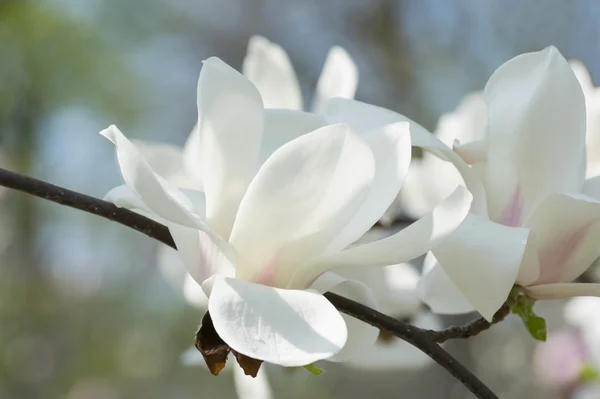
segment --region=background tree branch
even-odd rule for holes
[[[393,318],[347,298],[329,292],[324,295],[339,311],[386,331],[418,348],[447,370],[479,399],[498,399],[496,395],[474,375],[441,347],[438,343],[455,338],[467,338],[475,335],[501,320],[510,312],[510,306],[506,303],[497,313],[492,324],[482,319],[478,319],[464,326],[450,328],[440,331],[425,330]],[[26,193],[40,198],[102,217],[136,230],[164,244],[177,249],[167,227],[134,212],[118,207],[108,202],[36,179],[0,168],[0,185]]]

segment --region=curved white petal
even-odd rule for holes
[[[530,218],[526,219],[525,226],[531,228],[532,237],[535,241],[540,267],[540,274],[535,284],[543,284],[565,282],[573,280],[585,271],[600,255],[600,202],[584,195],[572,195],[555,193],[548,196],[534,211]]]
[[[373,371],[412,370],[417,370],[432,364],[432,359],[417,348],[403,340],[393,337],[390,341],[382,342],[378,342],[373,346],[366,349],[345,364],[357,369]],[[438,330],[443,327],[441,322],[438,317],[430,313],[424,313],[417,316],[411,323],[418,327],[426,329]]]
[[[452,147],[454,151],[464,159],[467,163],[472,165],[481,162],[487,162],[488,150],[488,139],[481,139],[483,140],[474,141],[462,144],[460,141],[456,140]]]
[[[194,214],[193,203],[182,193],[153,171],[151,167],[136,148],[116,127],[113,125],[99,133],[115,144],[118,162],[124,179],[135,195],[146,205],[147,209],[161,217],[172,222],[191,227],[200,228],[207,228],[202,217]]]
[[[239,209],[230,241],[239,256],[245,262],[237,262],[236,277],[271,285],[285,286],[296,266],[303,261],[319,255],[340,231],[366,198],[374,174],[375,164],[371,150],[361,138],[343,125],[332,125],[302,136],[278,149],[265,163],[251,183]]]
[[[209,299],[209,311],[215,328],[220,337],[233,349],[249,357],[284,366],[302,366],[319,360],[328,358],[340,351],[346,342],[347,334],[345,323],[341,315],[327,299],[314,291],[279,289],[236,279],[216,277]]]
[[[235,262],[233,249],[226,243],[219,245],[205,232],[175,224],[168,224],[169,230],[177,247],[178,253],[186,268],[189,274],[200,284],[205,280],[216,273],[226,276],[233,276],[235,273]]]
[[[434,156],[431,156],[430,162],[424,162],[423,159],[412,159],[405,181],[397,199],[397,203],[392,205],[383,217],[387,220],[392,220],[401,208],[409,217],[418,218],[432,210],[440,201],[437,195],[440,187],[437,183],[439,174],[436,166],[442,165],[451,169],[453,173],[457,173],[450,163],[448,164]],[[458,185],[462,181],[459,177]],[[444,170],[441,174],[445,175]],[[441,195],[441,199],[445,198]]]
[[[238,399],[272,399],[273,396],[264,366],[260,368],[256,377],[249,376],[245,374],[242,368],[236,365],[233,369],[233,375],[236,393]]]
[[[382,293],[377,291],[380,305],[380,310],[384,313],[399,318],[404,318],[409,317],[415,314],[421,306],[421,302],[418,297],[417,292],[417,286],[419,279],[419,274],[415,268],[410,263],[404,263],[400,264],[392,265],[382,267],[383,277],[385,284],[385,288]],[[376,288],[371,289],[376,290]]]
[[[191,131],[185,144],[183,150],[183,164],[185,172],[192,184],[192,186],[199,190],[203,190],[203,172],[204,168],[201,155],[202,153],[201,147],[200,132],[198,128],[198,124],[196,124]]]
[[[470,214],[459,227],[432,251],[449,278],[470,303],[489,321],[506,300],[517,278],[523,259],[530,229],[504,226]]]
[[[302,97],[298,81],[292,65],[286,52],[278,45],[261,36],[252,36],[249,41],[246,57],[243,62],[242,71],[244,76],[254,83],[262,96],[265,108],[302,109]]]
[[[461,314],[473,312],[475,309],[450,279],[433,254],[429,252],[425,259],[421,278],[417,287],[418,294],[421,300],[429,306],[434,313],[443,314]]]
[[[362,136],[372,150],[375,161],[375,175],[367,197],[346,226],[327,248],[326,253],[338,252],[357,240],[365,234],[383,215],[398,195],[408,171],[411,158],[411,150],[409,126],[406,122],[395,123],[367,133]]]
[[[542,51],[520,55],[510,60],[497,69],[488,81],[485,90],[485,97],[488,108],[488,164],[486,181],[490,218],[505,224],[518,225],[545,196],[553,192],[578,192],[583,182],[585,171],[581,168],[585,155],[586,110],[584,97],[581,87],[568,63],[555,47],[548,47]],[[507,224],[504,219],[511,220]]]
[[[450,147],[453,146],[456,140],[462,143],[468,143],[480,140],[484,137],[487,115],[486,106],[482,92],[478,91],[467,94],[463,97],[454,111],[442,115],[439,120],[435,132],[437,137],[445,144]]]
[[[303,135],[328,125],[323,117],[316,114],[299,111],[280,109],[265,109],[265,124],[258,165],[257,169],[261,167],[268,158],[279,148],[285,144]]]
[[[203,175],[203,186],[206,194],[207,210],[207,219],[214,231],[226,241],[229,237],[239,204],[254,173],[259,154],[264,124],[263,106],[261,97],[255,86],[242,75],[216,57],[204,60],[198,83],[197,97],[198,105],[198,126],[201,152],[197,155],[202,157]]]
[[[130,140],[133,144],[140,152],[154,171],[156,173],[172,184],[178,186],[194,187],[191,181],[186,178],[183,157],[183,152],[181,148],[170,144],[140,140]]]
[[[336,98],[329,101],[325,111],[325,118],[332,123],[346,123],[357,132],[362,133],[390,124],[400,122],[408,122],[411,135],[412,146],[420,147],[444,161],[451,162],[463,178],[466,186],[473,195],[472,212],[478,215],[487,216],[485,189],[480,178],[459,155],[420,125],[404,116],[380,107],[356,101]],[[454,186],[449,189],[454,191]]]
[[[377,301],[372,290],[363,283],[359,281],[346,279],[334,273],[328,272],[319,277],[311,286],[310,288],[322,293],[329,291],[345,297],[365,305],[373,309],[378,309]],[[343,362],[355,356],[366,348],[373,346],[379,335],[380,330],[349,315],[342,314],[347,327],[348,335],[346,343],[342,350],[327,360],[338,362]]]
[[[318,81],[313,106],[313,110],[318,113],[323,113],[326,101],[332,98],[354,98],[358,82],[358,71],[356,66],[347,52],[342,48],[338,46],[334,46],[329,51],[321,74]]]
[[[208,298],[200,286],[187,271],[187,269],[178,251],[165,245],[160,245],[157,249],[157,264],[162,275],[169,284],[179,292],[183,294],[183,296],[188,303],[193,306],[200,309],[207,309],[208,303]],[[202,357],[198,351],[194,348],[197,353],[204,364]]]
[[[103,199],[114,204],[115,206],[132,210],[138,209],[147,212],[151,212],[144,203],[129,185],[125,184],[123,185],[117,186],[112,189],[105,195]]]
[[[459,186],[454,193],[440,204],[431,212],[416,222],[397,233],[384,239],[366,244],[358,245],[338,253],[323,255],[298,268],[288,286],[292,288],[305,287],[322,273],[335,267],[358,266],[366,267],[391,265],[408,261],[424,254],[448,237],[462,222],[467,215],[472,198],[469,192],[463,187]]]
[[[554,284],[545,284],[526,287],[527,294],[532,297],[538,299],[561,299],[580,296],[591,296],[600,297],[600,284],[590,283],[558,283]]]
[[[195,279],[188,273],[185,274],[183,285],[183,293],[184,297],[188,303],[197,308],[202,309],[208,309],[208,298],[203,291],[201,287]],[[233,273],[230,274],[233,275]]]

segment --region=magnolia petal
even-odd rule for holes
[[[475,142],[482,139],[484,136],[487,119],[486,105],[484,99],[483,92],[477,91],[468,94],[463,97],[454,111],[444,114],[440,117],[435,131],[436,135],[442,142],[448,146],[452,146],[457,140],[463,143]]]
[[[119,164],[124,180],[134,193],[146,206],[148,210],[169,221],[190,227],[207,229],[203,219],[193,212],[193,203],[182,193],[153,171],[151,167],[136,148],[114,125],[113,125],[99,133],[115,144]]]
[[[481,140],[475,141],[462,144],[457,140],[453,143],[453,149],[463,160],[469,164],[474,164],[487,161],[487,152],[488,142],[486,138]]]
[[[188,177],[188,180],[192,182],[192,186],[199,190],[203,190],[203,171],[204,169],[201,155],[202,153],[200,135],[200,131],[198,128],[198,124],[196,124],[191,131],[185,144],[183,150],[183,159],[184,169]]]
[[[182,293],[186,301],[193,306],[200,309],[206,310],[208,305],[208,299],[199,285],[189,274],[184,264],[178,251],[165,245],[160,245],[157,249],[157,264],[162,275],[169,284],[179,292]],[[201,354],[194,348],[196,352],[202,360]]]
[[[371,150],[361,138],[343,125],[332,125],[302,136],[279,148],[265,163],[251,183],[241,203],[230,241],[239,256],[244,262],[237,262],[236,277],[271,285],[285,286],[294,268],[303,261],[319,255],[355,213],[367,195],[374,174],[375,164]]]
[[[213,240],[206,232],[175,224],[168,224],[169,230],[177,247],[178,253],[188,272],[199,284],[217,272],[222,275],[231,276],[235,274],[233,249],[226,244],[219,246]]]
[[[431,251],[425,258],[422,275],[417,288],[418,295],[421,300],[429,306],[434,313],[443,314],[461,314],[473,312],[476,309],[472,305],[450,279]]]
[[[327,248],[326,253],[338,252],[357,240],[365,234],[383,215],[397,196],[408,172],[411,158],[411,150],[409,126],[407,122],[399,122],[367,133],[362,136],[372,150],[375,161],[375,175],[368,196],[346,226]]]
[[[256,87],[242,75],[215,56],[204,61],[199,79],[197,93],[200,146],[203,168],[203,184],[206,195],[207,207],[207,220],[215,232],[226,241],[229,237],[239,204],[254,173],[259,154],[264,122],[262,98]]]
[[[268,158],[279,148],[285,144],[303,135],[323,127],[327,124],[324,117],[316,114],[298,111],[281,109],[265,109],[265,124],[258,165],[257,169],[261,167]]]
[[[244,370],[236,365],[233,369],[233,376],[236,393],[238,399],[272,399],[273,396],[264,366],[260,368],[256,377],[245,375]]]
[[[117,186],[112,189],[105,195],[103,199],[114,204],[115,206],[132,210],[138,209],[146,212],[150,212],[150,211],[143,202],[129,185],[125,184],[123,185]]]
[[[536,285],[571,281],[583,273],[600,255],[600,249],[598,242],[600,235],[600,202],[584,195],[573,195],[554,193],[547,197],[534,211],[530,218],[526,219],[525,226],[530,227],[537,251],[540,267],[540,274],[535,283]]]
[[[330,291],[360,303],[374,309],[378,309],[377,301],[372,290],[363,283],[359,281],[346,279],[334,273],[328,272],[319,277],[311,286],[310,288],[322,293]],[[327,360],[338,362],[342,362],[354,357],[368,347],[372,347],[379,335],[380,330],[349,315],[341,314],[346,324],[348,335],[346,343],[342,350]]]
[[[341,315],[325,297],[313,291],[288,290],[275,288],[236,279],[224,278],[217,276],[214,280],[209,299],[209,311],[215,328],[220,337],[234,350],[252,358],[284,366],[301,366],[330,357],[340,351],[346,342],[347,334],[345,323]]]
[[[466,186],[473,195],[472,212],[478,215],[487,216],[486,197],[484,187],[480,178],[459,155],[420,125],[404,116],[383,108],[353,100],[335,98],[329,101],[325,111],[325,117],[331,123],[346,123],[357,132],[362,133],[390,124],[400,122],[408,122],[411,135],[412,146],[420,147],[444,161],[451,162],[461,174]]]
[[[416,289],[420,274],[412,264],[408,263],[397,264],[371,268],[365,268],[364,265],[346,266],[334,268],[332,272],[350,280],[357,280],[368,286],[375,295],[381,312],[398,318],[407,318],[416,313],[421,306],[421,301],[417,298]],[[394,235],[394,230],[374,227],[359,240],[356,244],[364,244]]]
[[[186,273],[183,284],[183,294],[186,301],[190,304],[195,307],[203,310],[208,308],[208,298],[203,291],[201,287],[195,279],[188,273]],[[234,274],[232,269],[231,275]]]
[[[424,254],[439,244],[457,228],[467,216],[472,198],[471,194],[463,187],[459,186],[453,194],[442,202],[434,210],[417,221],[394,235],[374,242],[355,246],[338,253],[322,255],[299,267],[288,285],[289,288],[305,287],[321,274],[335,267],[358,266],[366,267],[383,266],[406,262]]]
[[[485,89],[485,97],[488,108],[488,164],[486,182],[490,219],[500,221],[506,210],[518,204],[520,221],[545,197],[552,192],[578,192],[583,182],[585,171],[581,166],[585,158],[585,142],[586,120],[585,100],[581,87],[568,63],[555,47],[550,46],[541,51],[519,55],[499,67],[490,78]]]
[[[434,156],[432,162],[424,162],[423,159],[413,159],[411,163],[404,183],[396,203],[390,207],[384,216],[385,220],[392,220],[401,208],[409,217],[418,218],[430,211],[440,202],[440,198],[436,195],[430,195],[433,190],[437,192],[439,185],[434,183],[437,181],[438,174],[432,169],[433,164],[441,163],[447,164]],[[448,164],[451,169],[453,165]],[[442,200],[445,197],[441,196]]]
[[[354,97],[358,83],[358,71],[356,66],[348,53],[342,48],[338,46],[334,46],[329,51],[321,74],[318,81],[313,106],[313,110],[318,113],[322,113],[328,100],[332,98],[346,98],[350,99]]]
[[[378,342],[370,348],[366,348],[360,353],[352,359],[345,363],[353,368],[370,371],[384,371],[417,370],[423,368],[429,365],[433,362],[431,358],[414,346],[403,340],[393,337],[390,341]],[[410,322],[417,327],[432,330],[440,330],[443,326],[440,319],[436,316],[430,313],[422,313]]]
[[[450,279],[467,300],[489,321],[506,300],[517,278],[524,255],[530,229],[505,226],[470,214],[464,220],[460,226],[432,251],[440,264]]]
[[[394,317],[405,318],[412,316],[420,309],[422,304],[417,295],[417,287],[419,279],[419,274],[413,265],[407,263],[398,264],[381,267],[383,274],[386,289],[384,292],[383,298],[379,300],[381,311]],[[373,286],[372,290],[377,290]]]
[[[132,140],[133,145],[139,150],[143,157],[149,164],[153,171],[173,185],[182,186],[195,187],[187,179],[184,173],[184,165],[182,149],[171,144],[138,140]]]
[[[526,287],[526,293],[533,298],[545,300],[550,299],[564,299],[564,298],[589,296],[600,297],[600,284],[590,283],[557,283],[555,284],[545,284]]]
[[[249,41],[246,57],[243,62],[242,71],[244,76],[254,83],[262,96],[265,108],[278,108],[299,110],[302,109],[302,97],[298,80],[288,56],[282,47],[261,36],[252,36]]]

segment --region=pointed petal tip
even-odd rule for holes
[[[109,140],[114,143],[116,139],[116,135],[120,133],[119,129],[113,124],[110,125],[110,126],[106,128],[99,132],[99,134],[105,137]]]

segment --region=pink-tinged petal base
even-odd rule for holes
[[[522,198],[520,186],[518,186],[514,193],[511,201],[508,206],[505,207],[501,213],[500,219],[499,223],[504,225],[513,227],[517,227],[521,226],[522,222],[523,212],[523,198]]]
[[[589,230],[590,224],[587,224],[576,230],[559,237],[553,242],[540,249],[538,255],[540,266],[540,275],[535,284],[545,284],[561,282],[566,270],[565,269],[568,264],[570,259]]]

